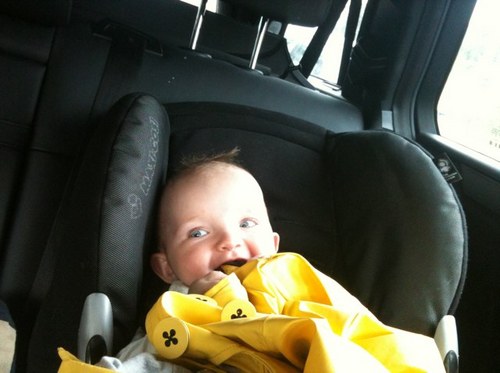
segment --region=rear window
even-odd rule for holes
[[[206,9],[207,10],[215,13],[217,8],[217,0],[207,0]],[[197,7],[199,7],[201,3],[201,0],[180,0],[183,2],[188,3]]]
[[[341,90],[338,84],[338,77],[343,50],[345,33],[349,10],[349,3],[348,1],[334,29],[325,45],[321,54],[308,79],[316,88],[328,91],[332,90],[336,91]],[[285,34],[290,55],[294,64],[298,65],[317,28],[311,28],[292,25],[288,25]],[[358,23],[358,31],[361,18],[363,15],[367,0],[362,0],[360,15]]]

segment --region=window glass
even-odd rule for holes
[[[207,10],[215,13],[216,12],[217,4],[217,0],[208,0],[207,3],[206,8]],[[201,4],[201,0],[180,0],[183,2],[188,3],[197,7]]]
[[[500,162],[500,98],[499,94],[500,80],[500,23],[498,19],[498,0],[478,0],[476,5],[460,50],[439,101],[437,117],[439,130],[441,135],[494,159]]]
[[[349,3],[347,3],[333,31],[324,47],[322,52],[308,80],[319,89],[328,89],[337,88],[338,75],[342,56],[345,33],[349,9]],[[288,25],[285,34],[290,55],[294,64],[298,65],[317,28],[310,28],[293,25]],[[367,0],[362,0],[362,5],[360,13],[360,20],[363,14]]]

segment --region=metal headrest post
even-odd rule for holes
[[[253,50],[249,65],[250,69],[255,70],[261,47],[262,47],[263,41],[269,25],[270,19],[268,18],[261,17],[259,22],[256,40],[255,41]]]
[[[190,42],[190,49],[195,50],[196,48],[200,32],[203,21],[205,15],[207,3],[208,0],[201,0],[196,17],[191,37]]]

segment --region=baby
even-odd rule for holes
[[[182,289],[182,284],[189,288],[190,293],[203,294],[226,276],[221,270],[222,265],[229,263],[243,264],[250,259],[275,254],[278,250],[279,236],[271,227],[262,191],[254,177],[235,162],[238,149],[209,158],[194,159],[187,163],[171,178],[164,190],[160,206],[159,229],[160,251],[152,256],[151,262],[154,272],[167,283],[174,285],[171,289]]]
[[[205,357],[214,362],[236,346],[231,343],[237,340],[243,350],[223,361],[243,371],[254,370],[264,360],[263,366],[274,365],[277,371],[293,371],[297,368],[306,371],[360,371],[410,370],[442,371],[442,364],[432,339],[388,327],[379,322],[359,301],[332,279],[315,270],[304,258],[292,253],[277,254],[280,236],[272,229],[262,191],[255,178],[234,161],[239,150],[235,150],[209,158],[191,159],[169,179],[161,199],[159,223],[159,236],[160,250],[152,256],[151,262],[154,272],[167,283],[172,284],[170,290],[186,293],[203,294],[216,303],[212,305],[194,305],[189,297],[177,296],[171,292],[164,294],[150,312],[146,321],[148,335],[160,354],[169,358],[170,346],[165,348],[163,340],[155,338],[156,330],[161,330],[164,337],[175,329],[177,334],[181,328],[175,323],[156,328],[167,318],[178,318],[185,322],[191,346],[185,357]],[[249,300],[256,309],[259,316],[242,323],[226,323],[223,314],[231,299]],[[283,360],[275,356],[284,356],[290,365],[282,366]],[[223,273],[233,266],[231,277]],[[274,323],[281,326],[265,332]],[[216,318],[220,309],[221,319]],[[237,312],[230,318],[239,317]],[[271,335],[281,336],[274,340]],[[245,264],[238,269],[233,268]]]

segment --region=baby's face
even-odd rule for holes
[[[237,260],[247,260],[255,257],[272,255],[278,250],[279,236],[272,231],[261,189],[256,180],[247,172],[235,166],[222,163],[215,163],[184,177],[170,185],[161,203],[160,230],[161,243],[166,254],[165,263],[167,275],[162,278],[170,283],[174,280],[180,280],[188,286],[214,271],[220,270],[223,264]]]

